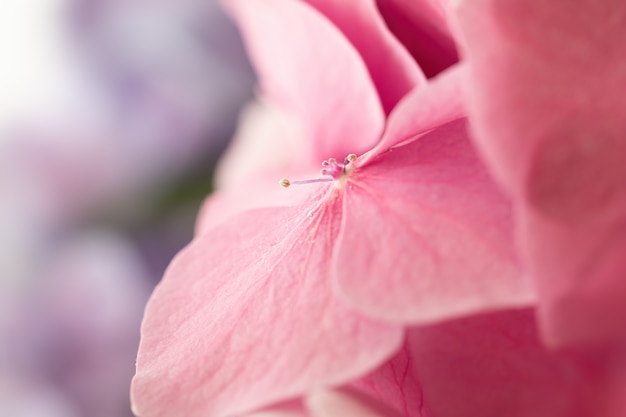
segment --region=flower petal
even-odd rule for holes
[[[458,61],[458,55],[448,27],[446,11],[446,0],[378,0],[377,4],[381,13],[390,29],[394,34],[406,47],[428,77],[432,77]]]
[[[345,388],[340,390],[323,390],[317,391],[309,395],[306,399],[306,404],[311,417],[343,417],[348,416],[371,417],[402,417],[402,415],[390,409],[368,397],[360,393]],[[407,414],[403,417],[410,417]]]
[[[425,417],[433,415],[425,403],[422,386],[416,374],[413,370],[413,360],[409,345],[407,341],[399,352],[380,367],[355,381],[351,383],[351,387],[369,396],[383,406],[392,409],[396,414],[406,417]]]
[[[605,341],[616,337],[625,343],[622,317],[626,312],[624,273],[626,269],[626,187],[626,97],[618,86],[626,85],[625,58],[622,39],[626,38],[626,2],[585,0],[572,7],[571,1],[559,0],[547,2],[539,0],[461,1],[456,12],[461,42],[471,71],[468,99],[478,142],[492,169],[517,202],[520,215],[520,245],[540,294],[542,325],[547,341],[554,345]]]
[[[373,150],[366,154],[364,161],[399,144],[404,144],[416,139],[422,134],[439,126],[466,116],[466,112],[461,88],[466,79],[466,70],[463,65],[457,65],[444,72],[420,88],[415,89],[402,100],[390,115],[382,138]]]
[[[596,359],[590,369],[583,369],[573,359],[550,352],[540,343],[534,317],[534,311],[530,309],[517,309],[465,317],[427,326],[416,326],[408,329],[405,345],[397,354],[383,365],[353,384],[357,389],[402,412],[405,417],[437,416],[442,417],[481,416],[505,416],[580,417],[590,415],[608,416],[613,414],[600,412],[599,408],[606,395],[606,385],[598,385],[598,380],[591,381],[597,371]]]
[[[626,282],[624,278],[626,267],[626,222],[611,224],[610,219],[600,216],[589,224],[579,224],[571,228],[526,208],[520,217],[523,228],[520,236],[526,258],[530,260],[530,272],[536,279],[541,302],[539,313],[545,342],[554,347],[575,344],[593,344],[616,343],[626,346],[626,324],[623,319],[626,309]]]
[[[379,139],[383,128],[385,115],[375,87],[363,61],[356,50],[336,27],[312,7],[302,2],[289,0],[234,0],[224,2],[240,25],[252,59],[258,71],[264,93],[279,106],[293,112],[301,121],[310,141],[310,149],[303,149],[301,154],[318,162],[330,157],[342,159],[349,153],[359,153],[371,148]]]
[[[307,149],[308,141],[301,127],[297,125],[294,117],[289,117],[283,112],[262,100],[257,99],[250,102],[243,110],[240,116],[237,130],[226,151],[220,159],[215,172],[215,184],[218,189],[241,187],[250,177],[262,172],[275,169],[282,171],[282,176],[290,174],[294,167],[305,168],[306,162],[311,162],[311,166],[319,170],[320,161],[302,161],[299,157],[303,148]],[[279,175],[272,181],[273,185],[281,176]]]
[[[361,0],[357,2],[351,2],[328,0],[306,0],[306,2],[316,8],[342,32],[356,49],[365,63],[376,86],[386,113],[389,114],[400,99],[413,88],[424,83],[426,79],[417,64],[403,46],[388,29],[377,8],[374,0]]]
[[[409,351],[401,351],[400,355],[410,353],[408,373],[414,373],[422,384],[425,405],[434,415],[444,417],[480,416],[537,417],[581,417],[595,414],[583,408],[581,397],[584,392],[584,380],[575,368],[564,359],[546,350],[539,341],[532,309],[503,311],[475,316],[429,326],[412,328],[408,333]]]
[[[299,206],[306,203],[319,200],[319,196],[315,189],[304,187],[292,187],[287,191],[279,185],[279,180],[284,172],[277,169],[259,171],[249,176],[236,185],[213,193],[206,198],[201,207],[198,214],[195,227],[195,235],[204,234],[217,225],[232,218],[245,211],[254,209],[272,207],[288,207]],[[307,178],[307,173],[293,178]]]
[[[330,253],[339,225],[341,207],[335,196],[317,206],[292,210],[275,208],[247,212],[199,237],[177,256],[147,306],[132,393],[136,415],[154,417],[180,415],[191,417],[228,415],[248,412],[301,394],[314,386],[343,383],[368,371],[393,353],[402,344],[403,328],[377,323],[350,310],[332,296],[328,274]]]
[[[545,2],[538,0],[479,0],[457,2],[456,19],[460,34],[459,41],[463,47],[470,70],[469,95],[470,113],[477,136],[497,174],[513,190],[523,188],[528,180],[529,168],[536,152],[543,153],[538,147],[548,140],[562,140],[567,145],[572,134],[581,128],[586,134],[601,133],[593,142],[600,144],[614,137],[623,137],[624,125],[623,111],[626,99],[614,86],[626,83],[626,73],[622,70],[625,54],[620,40],[626,35],[626,4],[618,0],[604,1],[584,0],[573,9],[567,0]]]
[[[310,417],[301,400],[299,399],[272,405],[264,409],[243,415],[242,417]]]
[[[335,250],[333,264],[338,292],[356,308],[373,317],[400,322],[422,323],[488,309],[528,304],[535,296],[520,271],[513,246],[512,223],[509,203],[493,183],[468,140],[465,120],[459,120],[436,129],[413,142],[380,155],[355,170],[346,186],[342,227]]]
[[[288,192],[279,186],[279,180],[285,177],[293,179],[318,177],[320,168],[320,161],[302,161],[297,157],[300,153],[299,149],[306,146],[306,139],[292,118],[288,118],[281,112],[266,103],[255,101],[247,106],[240,120],[239,127],[235,137],[216,169],[215,180],[218,190],[206,198],[198,214],[195,230],[196,235],[204,233],[216,225],[246,210],[265,207],[295,206],[310,200],[311,190],[306,187],[295,187]]]

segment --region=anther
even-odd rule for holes
[[[281,179],[279,182],[280,185],[284,188],[288,188],[291,184],[291,182],[287,179]]]
[[[343,174],[345,175],[347,171],[346,168],[349,163],[356,161],[357,157],[355,154],[350,154],[344,159],[343,170]]]

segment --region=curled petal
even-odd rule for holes
[[[448,26],[447,17],[447,6],[448,0],[377,0],[377,4],[383,17],[392,32],[401,41],[429,78],[434,76],[458,61],[458,54]]]
[[[417,64],[406,50],[389,30],[381,16],[374,0],[361,0],[357,2],[351,2],[328,0],[305,0],[314,7],[337,26],[357,50],[365,63],[380,96],[384,109],[388,115],[400,99],[412,89],[424,83],[425,78]]]
[[[364,160],[368,159],[395,146],[416,140],[421,135],[437,127],[466,116],[466,111],[462,91],[462,85],[466,80],[466,68],[462,65],[457,65],[438,76],[421,88],[417,88],[407,95],[403,99],[394,110],[388,119],[383,137],[373,150],[367,153]]]

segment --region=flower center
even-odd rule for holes
[[[287,179],[282,179],[278,182],[282,187],[286,188],[292,185],[298,185],[315,183],[336,181],[341,179],[348,175],[351,170],[352,166],[348,166],[357,160],[357,156],[354,154],[347,155],[342,164],[338,163],[334,158],[330,158],[322,162],[322,167],[321,174],[324,178],[317,178],[302,180],[291,181]]]

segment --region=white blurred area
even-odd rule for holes
[[[0,126],[5,127],[21,117],[28,117],[38,112],[42,115],[54,110],[52,97],[59,97],[67,91],[76,72],[71,63],[72,57],[68,50],[65,30],[60,23],[65,3],[58,0],[23,0],[0,2],[0,54],[3,58],[0,76]]]
[[[198,201],[176,202],[168,212],[153,207],[173,190],[184,189],[189,177],[210,189],[212,166],[232,133],[240,106],[250,98],[253,80],[237,33],[213,0],[3,0],[0,4],[0,416],[83,417],[131,416],[128,404],[128,384],[133,373],[139,326],[145,301],[169,259],[190,238]]]

